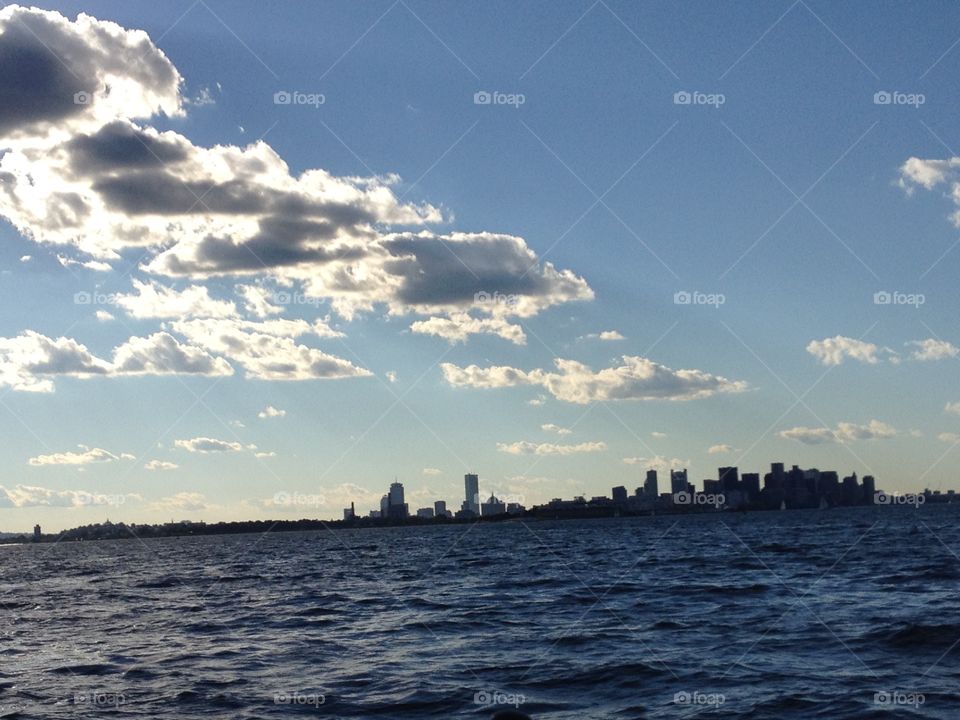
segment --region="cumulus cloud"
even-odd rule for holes
[[[431,467],[427,467],[422,469],[422,474],[426,476],[435,476],[443,474],[440,469]]]
[[[272,319],[258,322],[209,318],[174,322],[170,328],[210,352],[225,355],[243,367],[247,378],[267,380],[292,380],[329,379],[372,376],[368,370],[356,366],[347,360],[296,342],[295,338],[304,335],[334,336],[339,335],[320,320],[311,324],[301,320]]]
[[[474,317],[466,313],[452,313],[446,317],[431,317],[426,320],[417,321],[411,324],[410,329],[414,333],[438,336],[452,343],[466,342],[470,335],[479,334],[490,334],[500,337],[518,345],[526,345],[526,335],[521,327],[500,317],[480,318]]]
[[[480,388],[498,388],[526,385],[541,386],[557,399],[578,404],[610,400],[671,400],[682,401],[707,397],[719,393],[741,392],[747,389],[747,384],[696,370],[675,370],[643,357],[623,356],[623,365],[596,371],[577,361],[562,359],[555,360],[556,372],[537,369],[529,372],[506,366],[495,366],[484,368],[473,365],[462,368],[447,362],[441,365],[445,379],[450,385]]]
[[[649,434],[654,438],[657,439],[664,439],[668,437],[666,433],[658,431],[654,431]]]
[[[834,337],[811,341],[805,349],[823,364],[834,366],[842,364],[846,359],[856,360],[863,363],[874,364],[879,363],[882,349],[874,344],[848,337],[838,335]]]
[[[537,443],[525,441],[518,441],[511,443],[497,443],[497,450],[504,453],[516,455],[555,455],[566,456],[576,454],[602,452],[607,450],[606,442],[585,442],[574,445],[561,445],[550,443]]]
[[[708,450],[708,454],[728,454],[734,452],[734,448],[730,445],[725,443],[712,445]]]
[[[73,508],[100,506],[119,506],[130,500],[142,500],[141,496],[135,493],[117,494],[94,493],[83,490],[56,490],[35,486],[19,484],[11,488],[0,486],[0,508],[50,507]]]
[[[236,305],[229,301],[212,299],[206,287],[194,285],[179,291],[152,281],[145,282],[132,280],[135,293],[127,294],[118,294],[115,298],[115,303],[136,319],[151,318],[232,317],[237,315]]]
[[[53,392],[54,386],[53,379],[59,375],[81,378],[136,375],[160,375],[183,374],[220,376],[233,374],[233,370],[226,361],[212,356],[199,348],[182,344],[167,333],[157,333],[145,338],[133,337],[114,349],[111,361],[96,357],[83,345],[72,339],[63,337],[53,339],[32,331],[26,331],[20,335],[12,338],[0,338],[0,385],[16,390],[38,392]]]
[[[262,419],[271,418],[280,418],[286,416],[286,411],[269,405],[266,408],[258,413],[258,417]]]
[[[554,433],[558,435],[568,435],[572,433],[570,429],[552,423],[541,424],[541,429],[545,431]]]
[[[167,511],[195,512],[205,510],[211,507],[207,502],[206,497],[200,493],[183,491],[150,504],[154,510]]]
[[[173,462],[165,461],[155,459],[149,461],[144,465],[144,469],[151,471],[160,471],[177,469],[179,465]]]
[[[135,459],[132,455],[125,453],[117,455],[101,448],[92,448],[79,444],[80,452],[69,451],[36,456],[29,459],[28,463],[33,466],[60,465],[84,465],[96,463],[105,463],[117,461],[123,459]]]
[[[189,452],[207,454],[211,453],[234,452],[238,452],[244,449],[242,445],[238,442],[232,442],[206,437],[198,437],[190,439],[179,439],[174,442],[175,446]]]
[[[948,413],[953,414],[960,415],[960,401],[956,402],[948,402],[945,406],[944,411]]]
[[[894,427],[877,420],[872,420],[867,424],[863,425],[846,422],[839,423],[835,429],[824,427],[817,428],[800,426],[778,432],[780,437],[787,439],[795,440],[808,445],[823,444],[844,444],[859,440],[888,439],[896,436],[898,432]]]
[[[960,162],[960,158],[955,157],[944,159],[924,159],[911,157],[900,167],[900,175],[899,184],[910,196],[917,187],[927,190],[932,190],[942,185],[948,185],[951,199],[955,205],[960,206]],[[954,224],[960,228],[960,209],[950,216]]]
[[[670,470],[688,468],[690,464],[689,460],[685,460],[677,458],[670,458],[660,455],[656,455],[652,457],[627,457],[622,459],[623,464],[643,466],[646,469],[651,469],[655,470],[659,473],[668,474]]]
[[[626,339],[619,331],[613,330],[598,332],[585,335],[580,339],[589,340],[596,339],[602,341],[617,341]]]
[[[272,301],[258,283],[268,279],[315,303],[324,302],[347,320],[362,311],[420,315],[412,331],[460,342],[475,334],[490,334],[520,345],[526,340],[521,327],[507,318],[527,318],[558,304],[594,298],[584,279],[541,260],[523,238],[496,232],[436,232],[426,228],[446,220],[435,205],[406,203],[393,191],[400,178],[390,174],[368,177],[337,176],[317,167],[294,175],[284,160],[263,140],[241,147],[225,144],[202,148],[176,131],[160,131],[144,123],[155,116],[181,114],[185,101],[178,72],[145,33],[81,15],[73,22],[58,13],[12,7],[0,14],[0,67],[15,69],[0,77],[0,213],[28,239],[59,247],[65,262],[103,270],[133,247],[147,255],[142,271],[196,283],[178,292],[154,282],[136,282],[133,293],[122,295],[122,306],[136,318],[233,317],[233,302],[211,299],[202,282],[214,276],[237,282],[245,311],[259,318],[279,314],[283,303]],[[299,359],[298,365],[325,364],[321,357]],[[317,376],[317,372],[279,373],[300,378]]]
[[[950,444],[960,444],[960,434],[951,432],[944,432],[937,435],[940,441]]]
[[[916,348],[910,355],[910,359],[921,361],[935,361],[953,358],[960,354],[960,349],[949,342],[931,338],[928,339],[908,342],[907,346]]]

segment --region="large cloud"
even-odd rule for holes
[[[126,29],[81,13],[73,23],[57,13],[11,5],[0,11],[0,139],[7,144],[36,144],[40,141],[62,138],[84,129],[97,128],[116,118],[144,118],[160,113],[175,115],[181,113],[180,74],[143,31]]]
[[[70,376],[82,378],[128,375],[163,375],[184,374],[218,376],[232,375],[233,369],[223,358],[215,358],[200,348],[181,344],[167,333],[157,333],[145,338],[133,337],[114,349],[112,361],[108,361],[97,357],[76,340],[64,337],[53,339],[32,331],[27,331],[15,337],[0,339],[0,386],[6,386],[18,391],[52,392],[54,388],[53,379],[58,376]]]
[[[795,440],[808,445],[823,444],[844,444],[859,440],[884,439],[894,438],[897,434],[897,430],[888,424],[877,420],[872,420],[864,425],[846,422],[840,422],[835,429],[824,427],[795,427],[778,433],[782,438]]]
[[[0,118],[0,180],[0,213],[34,241],[72,248],[81,260],[64,256],[63,262],[103,270],[128,247],[147,249],[144,271],[170,277],[266,277],[328,303],[344,317],[381,308],[394,315],[412,312],[429,318],[414,325],[414,331],[458,341],[477,333],[493,334],[522,345],[524,332],[506,317],[528,317],[557,304],[594,297],[585,280],[540,260],[521,237],[487,232],[433,232],[423,228],[444,221],[435,205],[405,202],[393,192],[398,176],[341,177],[313,168],[294,176],[282,158],[267,144],[199,146],[177,132],[161,132],[138,121],[158,113],[179,114],[183,105],[178,72],[144,34],[82,15],[73,23],[57,13],[11,8],[2,12],[0,53],[13,61],[6,76],[0,75],[0,90],[15,107]],[[172,310],[162,286],[140,284],[122,303],[136,317],[162,316]],[[246,307],[261,318],[279,309],[247,289]],[[93,102],[74,104],[74,92],[92,91]]]
[[[511,443],[498,443],[497,448],[500,452],[517,455],[555,455],[566,456],[575,454],[601,452],[607,449],[606,442],[599,441],[585,442],[573,445],[568,445],[549,443],[537,443],[526,441],[519,441]]]
[[[848,359],[867,364],[877,364],[884,361],[899,365],[903,360],[903,356],[888,347],[880,347],[875,344],[844,336],[838,335],[834,337],[811,341],[805,349],[824,365],[831,366],[841,365]],[[960,349],[948,341],[932,338],[921,340],[907,341],[904,346],[914,349],[908,353],[907,359],[918,361],[935,361],[953,358],[960,355]]]
[[[127,453],[117,455],[101,448],[92,448],[80,445],[81,452],[70,451],[36,456],[29,459],[28,463],[33,466],[60,465],[81,465],[112,462],[122,459],[134,459],[134,456]]]
[[[596,371],[577,361],[562,359],[555,360],[556,372],[537,369],[529,372],[510,367],[498,366],[483,368],[473,365],[462,368],[448,362],[441,365],[444,376],[450,385],[484,388],[494,388],[528,385],[542,386],[557,399],[578,404],[610,400],[689,400],[707,397],[719,393],[741,392],[747,388],[747,384],[697,370],[675,370],[646,358],[635,356],[622,356],[623,365]]]

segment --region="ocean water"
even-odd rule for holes
[[[2,631],[0,674],[0,718],[121,717],[166,718],[487,718],[514,705],[534,718],[960,718],[960,536],[958,507],[928,506],[917,508],[881,508],[550,522],[522,521],[495,524],[31,545],[0,548]]]

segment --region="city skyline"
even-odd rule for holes
[[[0,531],[74,526],[111,517],[136,522],[342,515],[344,507],[379,509],[385,478],[400,478],[411,514],[444,497],[456,514],[465,474],[481,468],[493,494],[540,502],[643,485],[650,467],[664,487],[675,468],[697,484],[719,467],[759,467],[763,458],[801,456],[805,467],[844,467],[902,493],[954,487],[960,428],[956,287],[960,127],[950,81],[960,62],[950,28],[960,9],[947,4],[881,13],[869,27],[850,8],[812,5],[710,9],[688,19],[630,5],[562,3],[544,18],[417,3],[304,6],[279,15],[254,3],[86,4],[82,16],[70,2],[0,10],[0,53],[19,75],[0,72],[0,450]]]

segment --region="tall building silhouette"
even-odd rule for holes
[[[391,484],[388,496],[388,516],[392,519],[406,519],[409,514],[408,508],[404,496],[404,489],[402,483],[396,482]]]
[[[671,470],[671,493],[675,494],[680,493],[686,493],[688,490],[688,484],[687,469],[681,470]]]
[[[651,469],[647,471],[644,486],[644,492],[647,497],[651,499],[657,498],[659,494],[657,470]]]
[[[464,478],[465,484],[465,508],[479,516],[480,512],[479,480],[477,474],[465,474]]]

